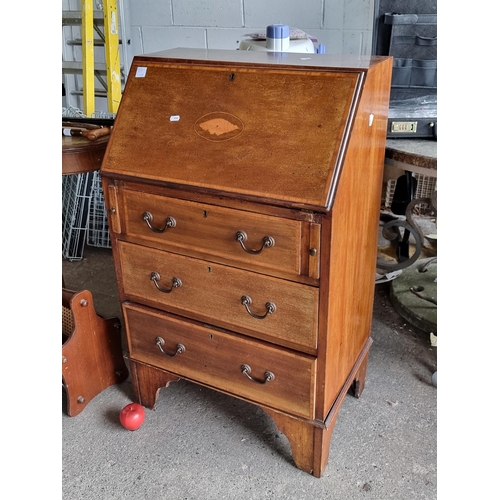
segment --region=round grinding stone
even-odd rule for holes
[[[390,296],[391,302],[398,313],[410,323],[423,331],[437,335],[437,259],[435,258],[420,259],[410,266],[404,269],[400,276],[391,282]],[[426,299],[434,300],[436,303],[434,303]]]

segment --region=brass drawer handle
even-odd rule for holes
[[[160,274],[155,271],[153,271],[150,276],[150,280],[152,280],[153,281],[155,286],[160,292],[165,293],[170,293],[174,288],[178,288],[182,286],[182,281],[178,278],[174,277],[172,280],[172,286],[170,289],[166,289],[159,286],[158,282],[160,279]]]
[[[240,230],[236,232],[236,239],[240,244],[244,251],[251,254],[257,254],[261,253],[264,248],[269,248],[275,245],[275,240],[270,236],[265,236],[263,239],[262,247],[258,250],[249,249],[245,247],[244,243],[247,239],[247,234],[243,231]]]
[[[185,346],[183,344],[179,343],[178,343],[176,347],[176,351],[172,354],[169,353],[163,350],[162,346],[163,346],[165,342],[163,338],[159,337],[155,338],[155,343],[158,347],[161,352],[166,355],[170,357],[173,357],[177,355],[177,354],[181,354],[185,352],[186,350]]]
[[[251,381],[261,384],[265,384],[274,380],[275,380],[275,375],[270,371],[265,371],[264,376],[265,377],[263,381],[260,381],[254,378],[250,375],[251,371],[251,367],[247,364],[243,364],[242,366],[241,364],[241,370],[243,374],[247,376]]]
[[[172,228],[176,226],[176,221],[174,217],[168,216],[165,223],[164,227],[161,229],[154,228],[151,224],[151,223],[153,219],[153,215],[149,212],[144,212],[142,217],[143,219],[146,223],[150,230],[156,233],[161,233],[165,232],[168,228]]]
[[[248,313],[248,314],[257,319],[263,319],[269,314],[273,314],[276,310],[276,305],[272,302],[266,302],[265,306],[266,308],[266,313],[263,315],[258,315],[252,312],[249,308],[249,307],[252,303],[252,298],[246,295],[241,296],[241,302],[245,307]]]

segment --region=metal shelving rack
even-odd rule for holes
[[[130,41],[128,37],[127,0],[63,0],[62,21],[62,74],[65,91],[66,105],[82,109],[86,116],[91,117],[96,110],[96,98],[107,98],[107,112],[115,114],[118,108],[131,61],[130,50]]]

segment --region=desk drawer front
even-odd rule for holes
[[[214,330],[161,313],[132,305],[124,305],[124,311],[129,339],[130,357],[134,359],[233,394],[308,418],[312,418],[314,403],[314,389],[316,366],[315,358],[271,346],[263,342],[249,340],[233,335]],[[255,381],[250,380],[242,371],[242,365],[250,367],[250,375]],[[270,372],[269,381],[264,383],[266,372]]]
[[[301,222],[200,203],[174,199],[156,195],[128,190],[123,190],[124,216],[122,222],[125,234],[137,241],[141,240],[155,247],[187,254],[194,252],[209,254],[211,258],[243,264],[248,268],[258,266],[300,275],[301,243]],[[167,222],[167,228],[161,233],[155,232],[164,228]],[[237,234],[241,234],[242,243],[237,240]],[[148,220],[144,220],[144,214],[149,214]]]
[[[303,346],[315,349],[317,342],[318,288],[196,259],[119,241],[118,245],[120,256],[124,293],[130,300],[226,328],[287,345],[299,348]],[[249,298],[245,305],[243,297]]]

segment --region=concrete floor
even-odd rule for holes
[[[128,499],[141,500],[282,499],[286,500],[333,499],[406,500],[416,498],[437,499],[437,389],[431,383],[431,375],[437,368],[437,348],[431,346],[429,335],[408,323],[394,309],[389,299],[390,283],[376,285],[372,331],[373,345],[370,352],[365,390],[359,400],[347,395],[341,408],[332,437],[329,461],[321,480],[309,475],[294,466],[288,441],[277,429],[273,421],[258,407],[185,381],[177,382],[161,390],[155,410],[146,410],[146,418],[141,428],[133,432],[125,430],[119,423],[119,410],[134,399],[130,380],[107,389],[91,401],[82,413],[75,417],[67,417],[64,391],[62,399],[62,498],[66,500],[89,500]],[[86,246],[83,260],[74,262],[63,260],[62,269],[66,287],[74,290],[87,289],[92,292],[97,312],[106,317],[121,316],[111,250]]]

